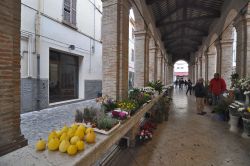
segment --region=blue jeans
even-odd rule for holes
[[[212,100],[213,100],[212,104],[214,105],[218,105],[219,101],[221,97],[221,95],[218,95],[212,94]]]

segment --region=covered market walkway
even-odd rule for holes
[[[250,140],[244,139],[238,134],[229,133],[229,126],[227,122],[220,121],[217,119],[215,114],[211,114],[211,108],[206,106],[205,110],[207,114],[203,116],[196,114],[195,100],[195,96],[186,96],[185,90],[175,89],[173,96],[173,103],[171,111],[170,110],[169,120],[159,125],[155,131],[153,139],[142,146],[139,146],[134,149],[126,149],[113,161],[112,166],[147,166],[154,166],[158,165],[167,166],[232,166],[249,166],[250,160]]]
[[[21,83],[20,68],[20,54],[21,0],[4,0],[0,2],[0,146],[0,165],[6,161],[13,161],[12,158],[4,161],[3,158],[11,154],[15,157],[21,157],[15,153],[23,155],[28,164],[32,165],[31,157],[35,165],[82,165],[84,160],[85,165],[91,165],[113,145],[117,143],[127,133],[130,140],[134,140],[138,124],[145,115],[154,105],[158,103],[163,95],[162,93],[153,98],[154,94],[146,94],[145,89],[150,83],[160,83],[166,87],[173,84],[173,64],[179,60],[184,60],[188,63],[189,79],[194,83],[200,78],[204,78],[206,85],[213,77],[214,73],[219,73],[225,81],[229,90],[231,83],[231,76],[237,72],[237,79],[250,79],[250,0],[187,0],[183,1],[177,0],[102,0],[102,14],[101,40],[101,78],[102,96],[107,95],[116,101],[126,101],[129,96],[129,34],[134,38],[134,86],[136,90],[141,89],[138,96],[147,99],[140,107],[140,111],[118,127],[111,136],[99,134],[97,143],[91,145],[81,154],[75,157],[52,154],[48,151],[41,153],[34,153],[34,148],[28,146],[28,137],[36,138],[32,135],[24,136],[26,131],[22,129],[22,125],[26,125],[25,121],[21,122],[21,102],[20,87]],[[221,166],[225,165],[240,166],[250,166],[250,140],[241,138],[240,133],[234,134],[229,132],[227,123],[218,120],[215,115],[211,113],[211,108],[206,107],[207,114],[203,116],[196,114],[194,96],[187,96],[184,91],[175,89],[173,95],[173,102],[168,121],[159,125],[151,142],[137,148],[124,150],[111,164],[116,165],[156,165],[183,166],[198,165]],[[35,50],[32,54],[37,60],[37,71],[41,71],[41,61],[49,63],[49,59]],[[49,93],[49,87],[44,87],[42,75],[38,74],[36,79],[37,89],[37,94],[41,93],[40,88]],[[129,13],[133,9],[135,29],[129,33]],[[34,125],[43,115],[40,110],[37,114],[26,114],[29,120],[34,120]],[[44,29],[35,29],[36,41],[42,41],[40,32]],[[247,86],[239,85],[245,88],[244,91],[250,93],[250,81],[245,81]],[[65,123],[63,118],[62,122],[55,121],[51,128],[57,127]],[[73,124],[73,114],[53,115],[53,118],[65,116],[70,116]],[[69,14],[74,16],[75,8],[70,11],[65,7],[64,12],[73,12]],[[46,14],[37,12],[35,17],[40,21],[40,16]],[[77,2],[72,0],[65,0],[59,4],[73,2]],[[61,24],[65,24],[63,20],[55,19]],[[35,98],[36,102],[40,104],[40,98]],[[14,163],[19,164],[19,158]],[[125,108],[128,112],[133,111]],[[150,101],[147,97],[152,97]],[[36,160],[41,162],[36,164]]]

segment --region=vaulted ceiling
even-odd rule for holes
[[[196,52],[198,48],[202,43],[202,39],[208,35],[208,31],[210,26],[215,19],[220,17],[221,13],[221,9],[223,4],[225,0],[146,0],[146,4],[151,8],[156,21],[155,23],[161,34],[163,42],[167,51],[172,57],[173,61],[181,59],[189,60],[191,53]]]

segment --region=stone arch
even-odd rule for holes
[[[142,87],[147,85],[149,80],[149,43],[151,36],[151,35],[148,30],[148,26],[143,17],[142,18],[143,12],[143,8],[142,4],[138,1],[130,3],[134,14],[135,28],[135,34],[134,32],[135,38],[134,44],[135,48],[135,87]]]
[[[175,58],[172,62],[173,66],[176,62],[180,61],[184,61],[188,64],[189,64],[189,60],[187,58],[181,57],[183,58]]]
[[[139,10],[137,9],[141,7],[140,6],[140,5],[137,4],[136,6],[133,2],[132,4],[132,9],[134,14],[135,22],[135,30],[138,31],[146,30],[146,25],[142,16],[141,15],[142,11],[140,8]]]
[[[223,26],[221,39],[223,40],[228,39],[232,39],[233,22],[234,18],[238,15],[238,13],[235,9],[231,9],[228,13],[225,19],[224,25]]]
[[[149,43],[149,81],[155,81],[156,79],[156,75],[157,69],[156,71],[157,65],[157,53],[158,49],[157,48],[157,44],[154,39],[153,36],[150,36]]]
[[[207,77],[208,81],[212,79],[215,72],[216,72],[217,64],[217,50],[215,44],[216,40],[218,40],[218,34],[214,33],[212,36],[208,46],[207,51],[206,53],[208,57],[207,62],[208,60],[207,64],[208,62]]]
[[[218,70],[221,74],[222,78],[224,78],[227,85],[229,85],[231,81],[230,80],[231,73],[233,72],[233,49],[233,21],[234,19],[237,15],[238,14],[236,10],[235,9],[231,9],[228,13],[225,19],[222,35],[221,36],[220,45],[219,49],[217,46],[217,52],[220,52],[217,57],[220,57],[216,59],[220,59],[217,61],[219,62],[217,67],[219,67]]]
[[[189,62],[185,59],[181,58],[179,59],[173,63],[174,65],[174,80],[176,80],[178,76],[179,76],[180,79],[182,77],[179,75],[178,75],[177,71],[178,72],[184,72],[184,70],[178,69],[177,63],[181,61],[184,61],[186,63],[182,66],[186,67],[185,66],[187,67],[187,71],[188,73],[188,68]],[[184,80],[186,80],[188,79],[188,74],[186,77],[184,74],[184,78],[183,76]]]

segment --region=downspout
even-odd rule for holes
[[[41,89],[40,80],[40,26],[41,14],[42,0],[38,0],[38,8],[36,16],[35,25],[35,51],[37,59],[37,82],[36,80],[37,88],[37,93],[36,106],[36,110],[39,110],[41,106],[40,105],[40,93]]]
[[[94,20],[93,18],[94,22],[93,24],[94,26],[93,32],[94,30],[93,35],[93,37],[94,39],[92,44],[92,40],[90,37],[90,54],[89,52],[90,57],[89,68],[89,73],[91,73],[92,63],[91,65],[92,61],[92,55],[94,54],[95,50],[95,32],[96,34],[95,30],[96,26],[95,28],[96,24],[96,13],[95,15],[96,7],[96,0],[94,0],[94,5],[93,3],[94,7],[93,10],[94,8],[94,16],[93,14]]]

